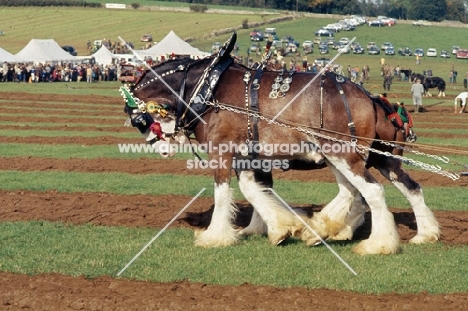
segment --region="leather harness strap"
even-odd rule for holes
[[[344,93],[343,89],[337,79],[337,75],[330,73],[332,72],[326,72],[327,76],[334,82],[338,90],[343,102],[346,112],[348,119],[348,126],[350,131],[351,137],[351,141],[357,141],[356,136],[355,125],[352,119],[351,111],[349,105],[348,101]]]
[[[258,107],[258,90],[260,87],[260,80],[263,74],[263,69],[261,65],[260,67],[256,72],[253,80],[250,87],[250,109],[253,113],[257,114],[259,112]],[[251,142],[251,149],[253,158],[259,157],[257,152],[258,148],[254,147],[259,143],[258,124],[258,117],[254,116],[252,117],[253,123],[253,139]]]

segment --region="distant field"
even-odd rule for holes
[[[33,38],[54,38],[60,45],[74,45],[80,55],[87,55],[86,41],[106,38],[116,42],[119,36],[134,43],[137,49],[144,45],[138,41],[143,33],[151,33],[155,41],[161,40],[171,29],[183,39],[190,38],[195,39],[191,44],[205,51],[209,51],[213,42],[217,41],[224,42],[230,35],[212,37],[212,31],[240,26],[244,20],[251,22],[266,22],[273,17],[259,14],[206,14],[180,12],[152,11],[142,8],[138,10],[131,9],[121,10],[68,8],[11,8],[3,7],[0,28],[5,31],[5,35],[0,37],[0,46],[10,52],[15,54]],[[392,42],[397,49],[408,46],[413,49],[417,47],[427,48],[434,47],[439,52],[443,49],[450,50],[453,45],[465,46],[463,39],[466,35],[466,28],[430,27],[418,27],[401,23],[393,27],[378,27],[360,26],[356,31],[339,33],[335,38],[347,37],[351,39],[356,37],[356,41],[365,44],[371,40],[380,44],[386,41]],[[459,72],[459,81],[462,81],[464,74],[468,69],[468,60],[459,60],[454,57],[447,59],[423,57],[420,65],[416,66],[414,57],[385,56],[387,63],[398,65],[418,71],[432,69],[435,75],[447,78],[452,66]],[[279,36],[292,35],[299,42],[314,39],[314,30],[337,20],[328,18],[307,17],[298,14],[294,20],[268,25],[277,28]],[[335,62],[344,65],[361,66],[367,63],[372,68],[378,68],[382,56],[356,55],[341,55]],[[241,55],[245,55],[250,44],[249,33],[252,29],[238,29],[238,41]],[[164,6],[175,5],[174,3],[166,2],[142,1],[141,5]],[[321,56],[316,52],[308,56],[309,61]],[[337,54],[333,49],[331,54],[323,56],[331,58]],[[370,74],[378,74],[375,70]],[[130,0],[122,2],[129,4]]]

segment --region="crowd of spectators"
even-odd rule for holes
[[[67,64],[61,63],[57,64],[47,63],[40,63],[36,65],[29,63],[9,63],[5,61],[0,68],[0,82],[28,82],[32,83],[41,82],[81,82],[113,81],[117,81],[119,76],[120,66],[114,65],[112,64],[103,66],[98,64]]]

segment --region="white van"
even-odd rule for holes
[[[268,35],[270,35],[275,36],[276,34],[276,28],[266,28],[265,30],[265,34]]]

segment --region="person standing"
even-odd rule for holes
[[[461,93],[455,98],[454,103],[454,113],[457,113],[457,108],[459,101],[460,103],[460,109],[459,113],[463,113],[465,111],[467,98],[468,98],[468,91],[467,93],[466,91]]]
[[[414,111],[415,113],[419,113],[419,109],[421,105],[422,107],[422,96],[424,93],[424,88],[422,84],[420,79],[417,79],[415,83],[412,85],[411,90],[413,98],[413,103]]]
[[[87,65],[86,72],[86,80],[89,84],[90,83],[92,82],[92,78],[93,70],[91,66],[92,65]]]
[[[384,90],[389,91],[392,83],[392,78],[393,78],[392,74],[392,70],[391,66],[387,65],[385,65],[383,71],[384,79],[383,84]]]

